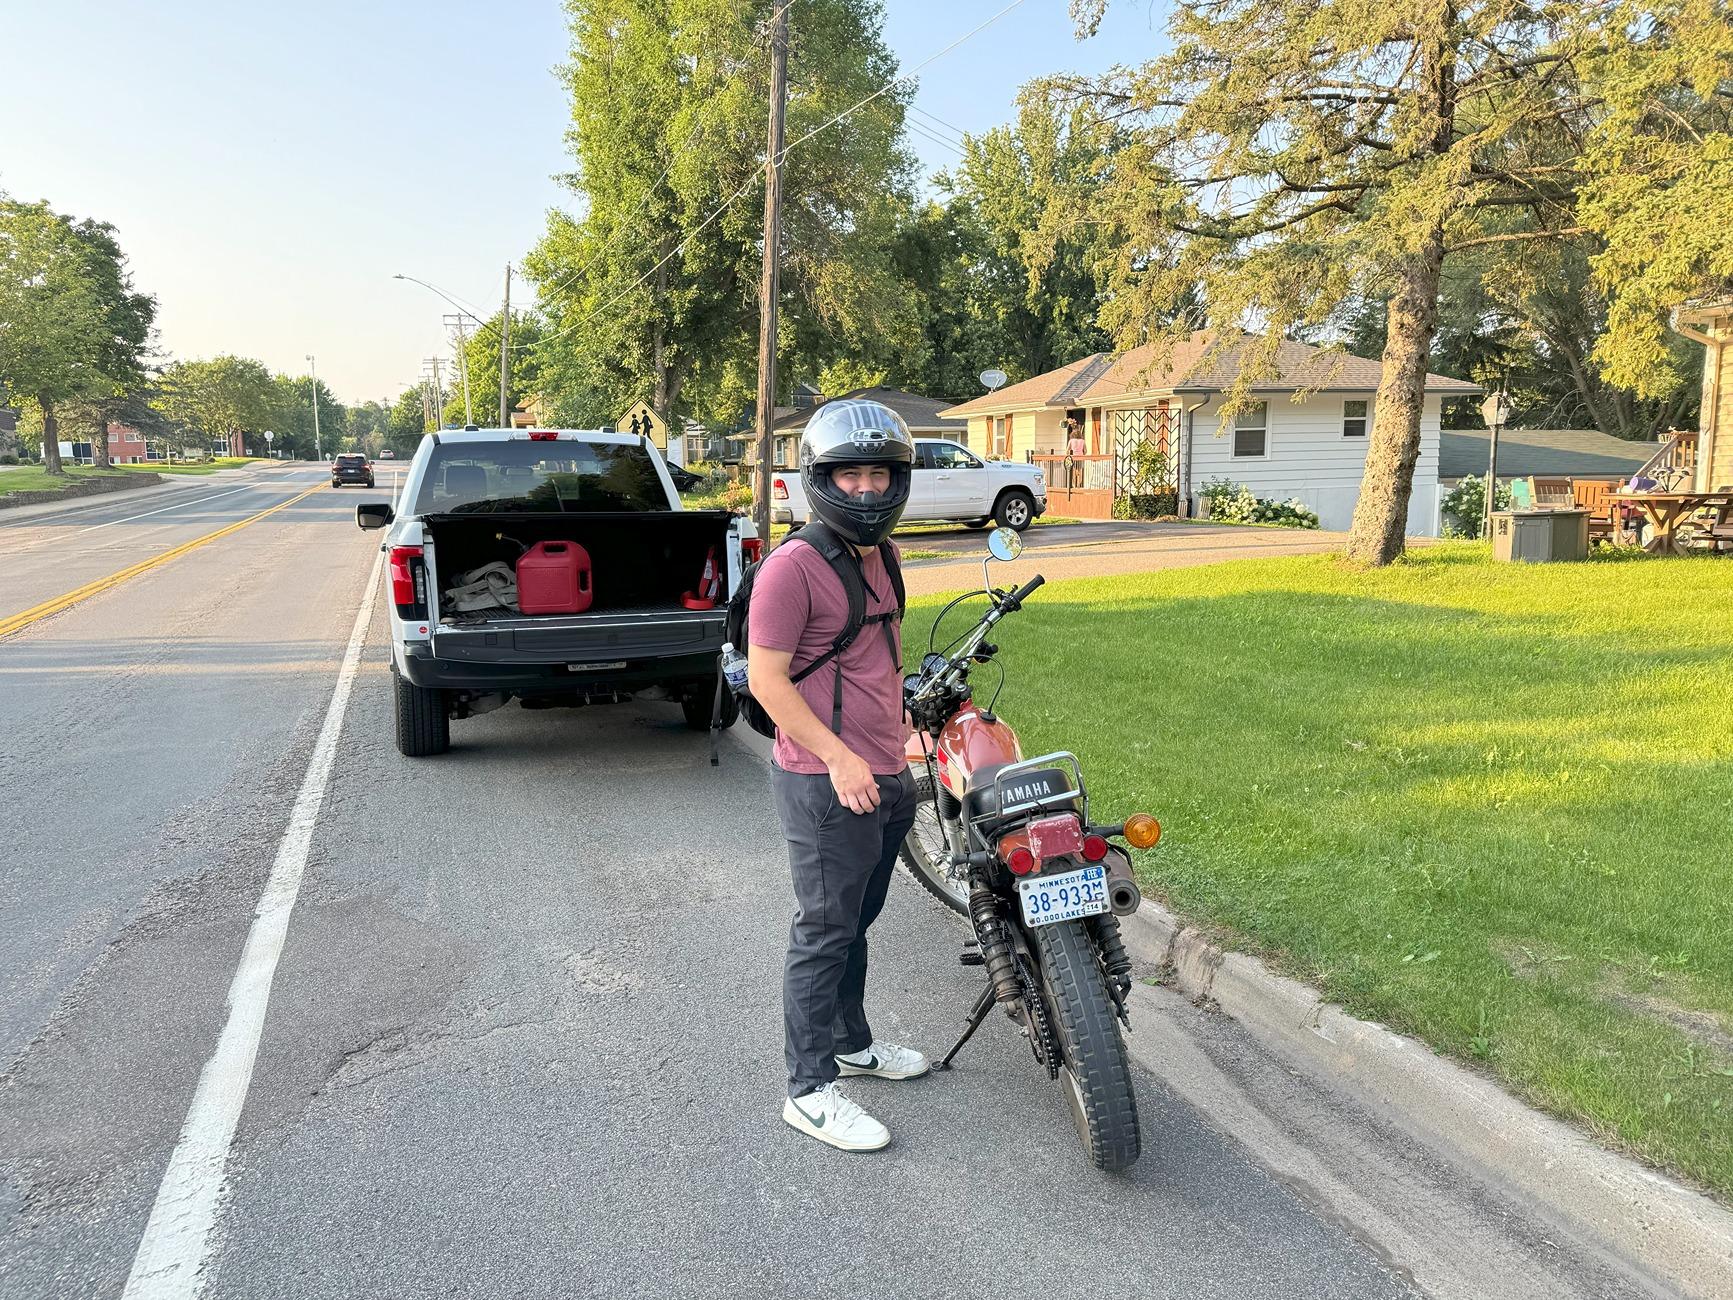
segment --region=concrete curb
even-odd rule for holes
[[[1609,1152],[1576,1130],[1523,1104],[1492,1083],[1432,1052],[1423,1044],[1345,1013],[1305,985],[1276,974],[1255,958],[1223,950],[1161,907],[1148,901],[1121,926],[1133,959],[1170,975],[1173,986],[1195,1001],[1207,1000],[1313,1079],[1346,1091],[1444,1158],[1489,1183],[1586,1247],[1680,1295],[1733,1297],[1733,1214],[1708,1197],[1627,1158]]]

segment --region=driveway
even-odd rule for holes
[[[1039,571],[1050,581],[1066,578],[1109,576],[1244,559],[1339,551],[1346,541],[1346,533],[1223,525],[1116,521],[1032,527],[1023,534],[1025,554],[1015,563],[997,568],[995,582],[1025,581]],[[904,568],[909,595],[926,595],[978,586],[981,579],[980,559],[986,555],[986,532],[909,531],[896,534],[904,551],[943,551],[946,558],[909,559]]]

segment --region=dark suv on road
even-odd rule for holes
[[[363,454],[338,454],[332,462],[332,487],[340,487],[347,483],[360,484],[372,489],[375,485],[374,471],[371,463]]]

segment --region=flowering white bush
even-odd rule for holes
[[[1317,514],[1295,497],[1280,502],[1256,498],[1245,485],[1216,478],[1205,484],[1201,494],[1210,501],[1210,517],[1227,522],[1260,523],[1302,528],[1317,528],[1321,525]]]

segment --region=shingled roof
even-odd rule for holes
[[[914,433],[934,433],[946,436],[961,437],[967,434],[967,421],[952,418],[949,413],[950,401],[887,387],[872,387],[853,390],[831,400],[864,399],[879,402],[899,414]],[[774,428],[779,434],[802,431],[808,420],[824,407],[820,404],[809,408],[802,408],[776,421]]]
[[[945,414],[953,418],[1034,408],[1088,406],[1132,394],[1203,393],[1221,392],[1233,384],[1248,350],[1260,340],[1249,334],[1222,336],[1213,331],[1199,331],[1171,345],[1165,364],[1155,364],[1158,344],[1146,344],[1121,354],[1097,353],[1073,363],[950,408]],[[1283,339],[1276,346],[1274,377],[1252,383],[1253,392],[1288,392],[1299,390],[1375,392],[1381,377],[1381,362]],[[1437,374],[1427,375],[1426,392],[1466,397],[1484,391],[1477,384]]]
[[[1624,440],[1595,430],[1552,430],[1505,428],[1500,432],[1497,470],[1500,478],[1535,476],[1602,478],[1626,478],[1646,463],[1659,447],[1659,443]],[[1483,430],[1446,430],[1441,433],[1439,476],[1445,480],[1484,474],[1487,466],[1489,434]]]

